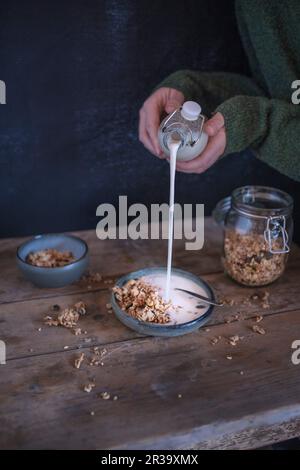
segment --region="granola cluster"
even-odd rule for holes
[[[225,236],[224,249],[225,254],[224,261],[224,267],[228,274],[239,283],[250,286],[261,286],[266,285],[276,280],[284,271],[287,255],[285,254],[274,254],[270,253],[268,245],[263,235],[255,234],[249,234],[243,235],[231,230],[226,232]],[[273,245],[275,249],[280,249],[281,244],[278,239]]]
[[[69,251],[62,252],[55,249],[47,249],[29,253],[26,258],[26,262],[34,266],[51,268],[60,267],[64,266],[74,261],[75,261],[74,255]]]
[[[49,326],[62,326],[66,328],[72,328],[76,327],[79,320],[80,316],[86,314],[86,306],[83,301],[79,301],[69,308],[66,308],[54,318],[51,316],[45,316],[45,323]]]
[[[102,281],[103,280],[103,276],[98,272],[93,273],[89,272],[87,272],[81,277],[80,282],[90,284],[98,283]]]
[[[112,289],[121,308],[133,317],[141,321],[164,324],[170,322],[170,315],[168,314],[168,310],[171,306],[171,302],[168,303],[164,301],[155,288],[141,279],[136,280],[132,279],[127,282],[122,288],[116,286]]]

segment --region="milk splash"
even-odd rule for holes
[[[167,273],[165,293],[165,300],[169,301],[170,299],[171,271],[172,267],[173,240],[174,220],[174,209],[175,187],[176,161],[177,157],[177,153],[182,141],[173,137],[168,144],[170,152],[170,185],[169,208],[168,233],[168,248],[167,269]]]

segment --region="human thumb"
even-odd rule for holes
[[[219,112],[217,112],[214,116],[205,123],[204,129],[207,134],[211,137],[215,136],[224,125],[225,124],[223,115]]]

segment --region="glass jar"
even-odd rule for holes
[[[223,262],[224,268],[228,275],[240,284],[248,286],[263,286],[271,283],[280,277],[285,268],[290,248],[288,241],[292,239],[293,225],[292,215],[293,207],[293,200],[291,196],[280,190],[273,188],[261,186],[244,186],[233,191],[232,196],[219,202],[214,212],[215,220],[223,225],[224,231],[224,247]]]

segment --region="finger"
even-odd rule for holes
[[[160,156],[156,154],[155,149],[154,151],[153,146],[150,138],[147,133],[146,136],[143,142],[144,147],[152,154],[157,157],[161,158]]]
[[[224,127],[224,119],[222,114],[218,112],[210,119],[205,123],[204,127],[204,131],[210,136],[215,136],[222,127]]]
[[[155,149],[152,146],[152,144],[149,138],[146,127],[146,116],[144,110],[141,110],[140,112],[139,127],[139,140],[153,153],[155,153]]]
[[[167,114],[169,114],[176,110],[178,108],[182,105],[182,102],[178,100],[174,99],[169,99],[166,104],[165,106],[165,110]]]
[[[160,155],[161,151],[158,140],[158,130],[160,123],[160,108],[158,104],[154,102],[152,103],[150,102],[147,107],[147,112],[145,113],[146,119],[146,124],[145,122],[146,129],[151,141],[154,150],[157,155]]]
[[[144,110],[140,110],[139,129],[139,139],[143,144],[152,154],[156,155],[155,149],[154,149],[151,141],[146,128],[146,116]]]
[[[188,172],[192,173],[195,172],[200,173],[204,171],[210,167],[224,152],[226,140],[225,137],[225,130],[221,129],[218,134],[210,139],[206,147],[200,156],[188,162],[177,162],[176,168],[180,171]]]
[[[222,156],[225,150],[226,143],[226,139],[225,128],[222,128],[215,137],[211,138],[212,142],[210,146],[208,144],[200,156],[202,166],[205,170],[214,163],[218,159]]]
[[[177,166],[179,170],[183,170],[187,172],[197,172],[197,173],[205,171],[210,166],[219,158],[224,151],[224,144],[223,137],[219,134],[211,139],[202,154],[196,158],[188,162],[178,162]]]
[[[212,156],[211,156],[209,160],[205,162],[200,162],[198,167],[194,169],[184,168],[186,167],[181,167],[177,168],[177,170],[185,173],[193,173],[200,174],[204,172],[208,169],[219,159],[220,155],[220,154],[218,151],[217,153]]]
[[[145,136],[145,114],[143,109],[141,109],[139,113],[139,120],[138,129],[139,135],[139,139],[143,144],[143,140]]]
[[[171,113],[182,105],[184,101],[184,97],[183,93],[175,89],[169,89],[165,106],[165,110],[167,114]]]

